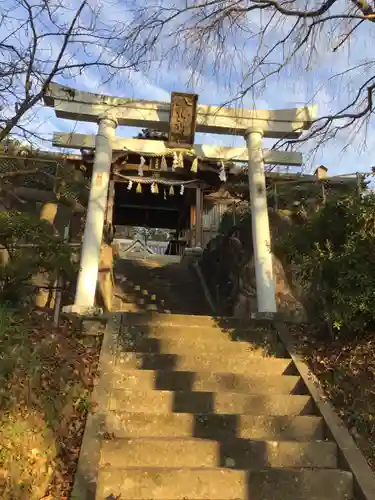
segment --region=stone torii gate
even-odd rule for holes
[[[75,148],[95,148],[95,155],[86,223],[81,254],[80,268],[74,305],[69,308],[71,312],[85,314],[93,310],[98,276],[100,255],[113,153],[128,148],[142,152],[149,150],[156,154],[168,146],[162,141],[123,139],[114,135],[117,125],[152,128],[163,131],[169,131],[171,110],[171,103],[128,99],[83,92],[57,84],[51,83],[44,104],[54,108],[57,117],[74,120],[99,123],[96,136],[77,134],[54,134],[54,145]],[[250,194],[258,312],[276,312],[275,285],[273,276],[264,164],[302,165],[302,156],[298,153],[292,153],[262,149],[263,138],[297,138],[310,127],[317,111],[316,106],[270,111],[196,105],[195,110],[195,131],[200,132],[244,136],[247,148],[234,148],[206,145],[193,145],[194,152],[201,157],[226,161],[247,162]]]

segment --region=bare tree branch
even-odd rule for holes
[[[1,10],[0,67],[0,142],[18,130],[27,135],[33,136],[33,129],[28,122],[29,113],[41,100],[50,82],[57,78],[72,78],[85,74],[95,68],[99,70],[94,74],[104,84],[120,74],[126,78],[131,70],[136,70],[147,55],[147,47],[134,43],[129,34],[130,25],[127,19],[113,23],[102,17],[103,7],[110,8],[109,5],[94,5],[87,0],[82,0],[71,6],[61,1],[51,2],[44,0],[0,0]]]
[[[241,106],[243,102],[261,96],[271,82],[282,75],[284,79],[292,69],[296,72],[320,72],[320,59],[324,59],[326,54],[337,54],[338,72],[330,71],[327,81],[328,86],[340,85],[340,91],[329,104],[330,112],[323,111],[323,116],[313,122],[311,131],[298,140],[279,140],[275,147],[294,147],[313,139],[319,146],[336,137],[342,132],[366,134],[373,109],[373,93],[375,78],[373,58],[361,59],[361,48],[365,40],[367,44],[372,43],[372,28],[375,18],[374,7],[364,0],[307,0],[303,3],[293,0],[186,0],[160,0],[154,4],[144,0],[136,0],[136,5],[128,3],[133,16],[132,41],[146,44],[155,61],[159,56],[164,69],[166,58],[171,66],[179,63],[189,70],[189,78],[198,80],[209,66],[212,75],[220,78],[220,87],[226,87],[228,97],[223,99],[220,105],[235,104]],[[306,100],[305,104],[309,104],[316,95],[325,91],[323,85]],[[355,57],[351,56],[357,46],[359,50]],[[345,69],[343,62],[345,55],[348,59]],[[232,78],[233,74],[240,77]]]

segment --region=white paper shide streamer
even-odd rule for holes
[[[221,182],[226,182],[227,180],[227,178],[225,170],[224,162],[222,161],[221,161],[216,164],[220,167],[219,174],[219,178]]]
[[[173,153],[173,158],[172,169],[173,171],[177,168],[179,167],[179,159],[177,154],[175,150]]]
[[[138,175],[141,177],[143,177],[144,173],[143,175],[143,168],[146,162],[145,158],[142,155],[140,158],[140,163],[138,167]]]

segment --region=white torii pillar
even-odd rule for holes
[[[263,130],[250,128],[246,131],[245,135],[248,151],[248,174],[251,208],[253,249],[254,255],[257,298],[257,304],[258,312],[276,312],[276,307],[275,284],[273,276],[273,267],[267,198],[262,146]]]
[[[85,228],[81,253],[79,273],[74,305],[65,308],[71,312],[83,313],[90,312],[94,306],[100,260],[101,247],[102,241],[105,217],[112,160],[112,144],[117,124],[116,120],[107,116],[105,116],[99,119],[98,131],[95,141],[95,154]]]

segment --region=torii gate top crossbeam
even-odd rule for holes
[[[120,125],[153,128],[164,131],[168,131],[170,108],[170,103],[164,102],[137,100],[101,95],[80,91],[51,82],[47,93],[44,98],[45,104],[55,109],[56,116],[68,119],[97,122],[100,117],[110,116],[116,119]],[[300,136],[303,131],[309,129],[312,121],[316,118],[317,108],[313,106],[282,110],[258,110],[198,105],[197,109],[196,132],[221,134],[242,135],[249,129],[262,129],[264,137],[277,138],[295,138]]]

